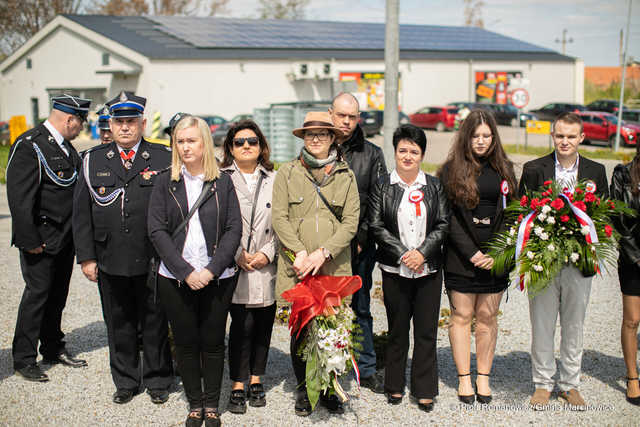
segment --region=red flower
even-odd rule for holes
[[[550,206],[556,210],[560,210],[561,209],[565,206],[563,201],[559,197],[552,202],[551,201]]]
[[[552,180],[546,180],[548,181],[544,181],[543,184],[544,186],[548,186],[552,184]]]
[[[609,225],[605,225],[604,230],[607,237],[611,237],[612,233],[612,227]]]
[[[571,218],[567,215],[563,215],[560,217],[560,221],[564,223],[568,222],[570,219]]]
[[[543,206],[550,202],[551,200],[551,199],[544,197],[546,198],[541,199],[539,203],[539,206]]]
[[[565,187],[562,190],[562,192],[566,194],[570,193],[570,192],[569,188]]]
[[[614,208],[615,210],[615,203],[613,201],[609,201],[609,208],[613,210]]]
[[[523,219],[523,214],[520,214],[517,220],[519,222],[521,222]]]
[[[575,188],[575,192],[578,194],[582,194],[584,192],[583,190],[579,188]]]
[[[601,201],[600,197],[597,197],[596,199],[596,203],[599,207],[601,202]]]
[[[587,192],[584,198],[584,201],[589,203],[593,203],[596,199],[595,195],[593,193],[589,192],[588,194]]]
[[[577,208],[586,212],[586,204],[582,201],[577,201],[572,204]]]
[[[528,204],[528,199],[526,195],[524,197],[523,195],[521,199],[520,200],[520,204],[522,207],[526,207]]]
[[[530,207],[532,210],[536,210],[539,205],[540,200],[537,198],[533,198],[531,201]]]

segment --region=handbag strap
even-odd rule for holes
[[[320,188],[316,182],[311,178],[308,175],[307,177],[311,182],[315,189],[318,195],[327,208],[340,223],[342,222],[342,219],[340,215],[338,215],[333,206],[330,205],[328,201],[325,197],[320,190]]]
[[[177,227],[172,234],[172,239],[176,237],[187,225],[191,218],[194,214],[199,208],[203,202],[212,186],[215,188],[215,183],[208,181],[204,183],[201,193],[198,198],[193,205],[185,218]]]
[[[250,222],[249,234],[247,242],[246,251],[249,252],[250,250],[251,241],[253,233],[253,227],[255,216],[255,212],[259,194],[261,188],[261,184],[264,178],[264,174],[260,171],[260,176],[257,183],[255,191],[254,196],[251,215]]]

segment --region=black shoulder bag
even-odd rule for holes
[[[325,197],[320,190],[320,188],[316,182],[311,178],[307,176],[307,177],[311,182],[315,189],[318,195],[322,201],[328,209],[338,221],[338,222],[342,223],[342,215],[338,215],[338,214],[332,205],[330,205],[328,201]]]

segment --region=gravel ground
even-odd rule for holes
[[[446,329],[439,329],[438,340],[439,394],[433,414],[422,413],[406,396],[399,406],[388,405],[385,398],[365,389],[347,405],[345,415],[333,416],[320,407],[308,418],[295,417],[293,392],[295,384],[289,358],[289,335],[285,326],[275,325],[265,383],[268,402],[265,408],[248,408],[246,415],[234,415],[225,410],[230,388],[227,370],[222,385],[221,407],[223,423],[231,425],[288,425],[294,423],[302,425],[422,425],[426,423],[447,424],[540,424],[589,425],[596,424],[637,425],[638,409],[625,401],[624,366],[620,345],[621,299],[616,273],[594,279],[585,327],[583,370],[581,391],[591,408],[585,412],[575,412],[564,409],[560,401],[553,396],[549,410],[537,413],[528,408],[528,401],[533,389],[530,367],[530,326],[526,296],[512,289],[502,303],[496,354],[492,375],[493,402],[487,406],[462,407],[456,397],[457,379]],[[74,270],[63,323],[68,349],[88,361],[88,368],[75,369],[58,366],[44,366],[51,380],[43,384],[26,382],[12,373],[11,345],[19,301],[24,287],[19,265],[18,250],[9,246],[11,228],[5,186],[0,186],[0,259],[0,395],[0,425],[181,425],[186,415],[186,402],[180,382],[174,385],[168,403],[159,406],[152,404],[145,393],[138,395],[128,405],[115,405],[110,401],[114,389],[109,370],[106,332],[96,286],[85,279],[78,267]],[[375,332],[387,330],[386,316],[382,302],[373,297],[372,308]],[[353,395],[357,394],[356,382],[350,376],[343,381],[345,389]],[[606,162],[609,177],[616,162]],[[441,300],[442,308],[448,307],[448,301],[444,293]],[[375,280],[379,287],[380,273],[376,267]],[[476,363],[472,357],[472,372]]]

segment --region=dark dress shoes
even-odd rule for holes
[[[169,397],[169,393],[167,389],[148,389],[147,392],[149,394],[151,402],[155,404],[163,404],[168,401]]]
[[[189,413],[185,421],[185,427],[200,427],[203,423],[204,420],[203,415],[202,409],[198,410],[194,410]]]
[[[389,404],[394,405],[399,405],[402,401],[402,396],[394,396],[390,393],[388,393],[387,396],[387,400]]]
[[[328,410],[330,414],[344,414],[344,408],[343,404],[336,395],[326,395],[322,394],[320,397],[320,403]]]
[[[29,381],[40,382],[45,382],[49,381],[49,377],[45,374],[37,364],[32,364],[16,370],[14,371],[25,379]]]
[[[249,405],[253,407],[262,407],[266,406],[266,396],[263,385],[261,383],[249,384],[249,391],[248,395],[249,401]]]
[[[75,358],[65,351],[59,354],[54,358],[50,359],[46,358],[42,361],[47,364],[62,364],[66,366],[77,368],[80,367],[84,367],[89,366],[85,360]]]
[[[242,414],[246,413],[247,409],[246,400],[246,395],[244,389],[237,389],[231,391],[230,395],[230,399],[227,408],[231,413],[238,414]]]
[[[305,389],[297,392],[297,395],[295,405],[295,414],[299,416],[307,416],[311,414],[312,408]]]
[[[418,408],[426,412],[432,412],[434,408],[434,402],[423,403],[419,402],[418,403]]]
[[[113,395],[113,402],[117,404],[125,404],[131,401],[135,394],[135,390],[123,389],[118,389]]]
[[[374,374],[368,377],[361,378],[360,382],[360,386],[369,389],[373,392],[377,394],[384,394],[384,386],[376,374]]]

